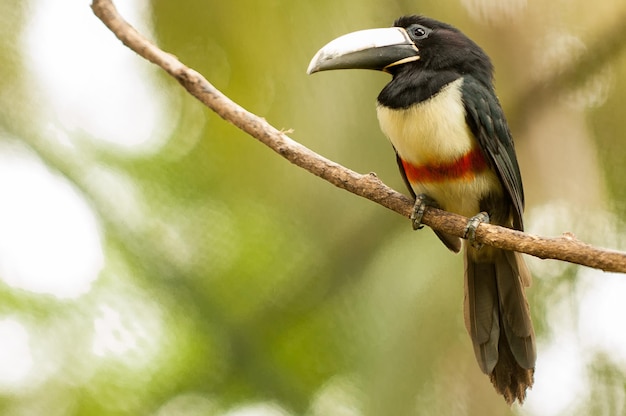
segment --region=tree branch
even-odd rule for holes
[[[375,202],[408,218],[413,208],[412,200],[388,187],[373,174],[359,174],[319,155],[291,139],[286,134],[275,128],[264,119],[244,109],[223,94],[197,72],[181,63],[176,57],[161,50],[139,33],[119,15],[111,0],[93,0],[92,8],[97,17],[128,47],[144,58],[157,65],[181,83],[185,89],[221,117],[260,141],[291,162],[338,187]],[[580,241],[570,234],[555,238],[544,238],[489,224],[481,224],[477,229],[476,242],[500,248],[529,254],[544,259],[556,259],[609,271],[626,273],[626,253],[595,248]],[[468,218],[433,208],[427,208],[422,222],[434,229],[464,238]]]

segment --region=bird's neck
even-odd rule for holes
[[[408,65],[404,68],[400,68],[393,76],[392,80],[383,89],[378,97],[378,102],[385,107],[395,109],[407,108],[413,105],[427,100],[437,94],[447,85],[462,77],[458,73],[451,71],[409,70]]]

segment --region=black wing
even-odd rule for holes
[[[470,76],[465,76],[462,91],[463,100],[466,112],[466,120],[470,128],[477,139],[481,148],[496,171],[513,205],[513,228],[523,231],[523,220],[522,215],[524,207],[524,196],[521,176],[511,135],[502,109],[493,89],[487,87]]]

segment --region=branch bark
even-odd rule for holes
[[[177,80],[191,94],[221,117],[260,141],[291,162],[338,187],[375,202],[408,218],[413,208],[413,200],[388,187],[373,174],[359,174],[319,155],[298,143],[260,117],[246,110],[223,94],[200,74],[182,63],[174,56],[160,49],[144,37],[120,16],[111,0],[93,0],[92,7],[94,13],[115,35],[125,45],[142,57],[157,65]],[[476,241],[487,245],[528,254],[544,259],[556,259],[607,271],[626,273],[626,253],[593,247],[578,240],[571,233],[555,238],[545,238],[489,224],[480,224],[476,232]],[[432,228],[463,238],[468,218],[433,208],[427,208],[422,222]]]

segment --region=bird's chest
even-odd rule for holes
[[[496,175],[489,168],[476,140],[466,122],[464,106],[461,97],[462,78],[447,85],[434,96],[427,100],[406,108],[393,109],[379,105],[377,111],[381,129],[391,142],[402,162],[406,176],[416,194],[424,193],[438,201],[442,208],[465,215],[475,215],[479,210],[479,201],[483,195],[499,185]]]
[[[440,163],[454,160],[468,152],[476,146],[475,140],[465,121],[465,111],[461,97],[462,77],[442,88],[439,93],[427,100],[413,105],[407,108],[394,109],[378,105],[377,113],[381,129],[388,138],[402,159],[416,166]]]

